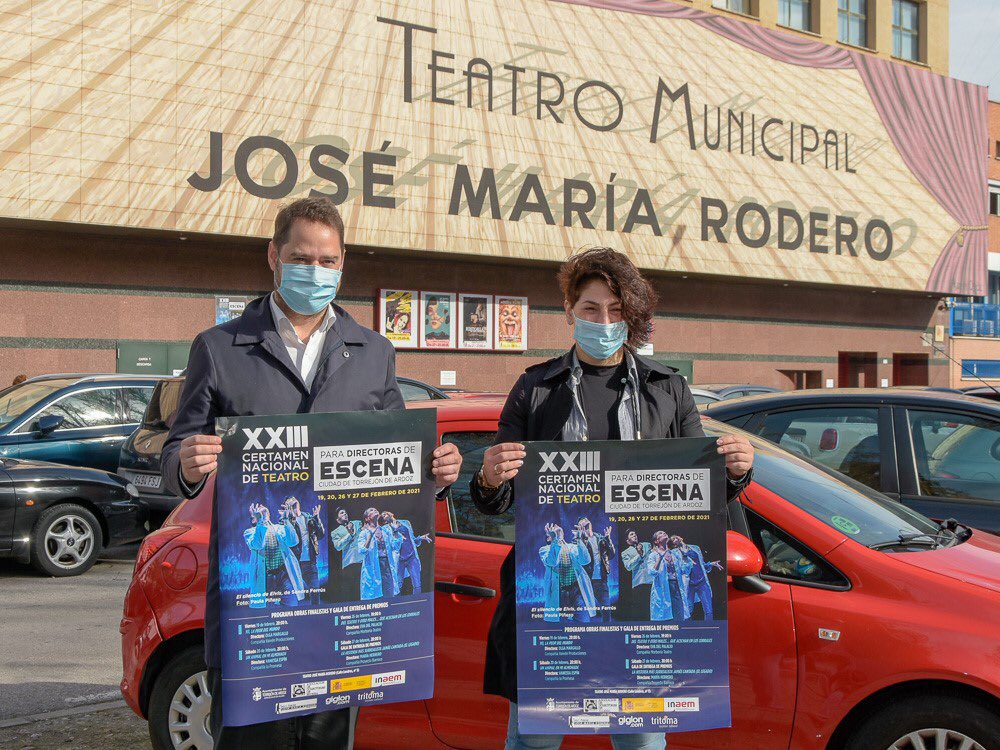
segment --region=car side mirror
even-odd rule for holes
[[[727,533],[727,574],[734,578],[758,575],[763,568],[763,558],[756,546],[745,536],[729,529]]]
[[[58,415],[47,415],[39,418],[35,424],[36,431],[43,435],[47,435],[60,427],[65,422],[65,417]]]

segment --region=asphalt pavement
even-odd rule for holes
[[[41,714],[112,703],[120,701],[121,656],[119,626],[125,592],[131,579],[132,565],[137,545],[111,550],[89,571],[81,576],[65,578],[49,578],[38,575],[32,568],[0,560],[0,588],[5,602],[0,611],[0,731],[13,720],[26,719]],[[23,747],[6,742],[0,734],[0,747]]]

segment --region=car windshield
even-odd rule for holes
[[[148,429],[167,429],[171,427],[174,421],[183,385],[183,380],[166,380],[158,382],[154,389],[144,415],[142,427]]]
[[[754,467],[754,481],[824,523],[859,543],[867,546],[899,542],[901,537],[926,541],[928,548],[936,546],[935,539],[943,535],[953,539],[951,532],[943,532],[937,524],[884,495],[821,465],[794,456],[759,438],[743,433],[750,438],[755,450]],[[721,430],[710,430],[720,434]]]
[[[7,425],[21,416],[39,402],[54,393],[68,386],[75,381],[64,379],[27,382],[0,391],[0,427]]]

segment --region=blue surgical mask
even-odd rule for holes
[[[626,341],[628,333],[628,327],[624,321],[610,324],[602,324],[588,321],[575,317],[574,338],[584,352],[594,359],[601,360],[609,359],[619,351]]]
[[[342,274],[340,270],[327,268],[320,266],[289,263],[281,262],[281,281],[277,291],[292,310],[302,315],[313,315],[319,313],[333,301],[336,295]]]

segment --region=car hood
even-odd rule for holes
[[[907,563],[921,569],[993,591],[1000,592],[1000,537],[982,531],[974,531],[972,537],[966,542],[951,548],[899,554]]]

